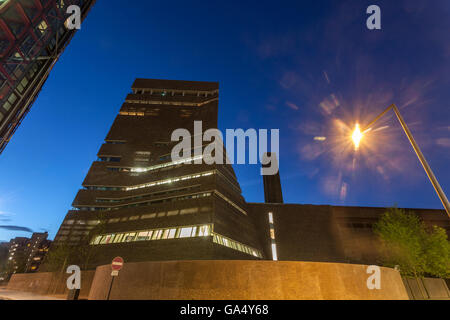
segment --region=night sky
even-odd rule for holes
[[[450,0],[372,1],[137,1],[99,0],[55,67],[31,111],[0,158],[0,226],[14,226],[36,231],[48,230],[53,239],[97,153],[135,78],[155,78],[220,82],[219,129],[251,128],[280,129],[280,174],[286,203],[368,206],[394,206],[418,208],[443,208],[397,121],[391,113],[381,120],[366,137],[356,153],[350,142],[351,131],[357,122],[363,126],[392,103],[397,104],[445,191],[450,194],[450,85]],[[247,202],[264,202],[260,166],[234,166]],[[366,8],[372,4],[380,5],[382,12],[382,30],[372,32],[366,28]],[[31,234],[0,227],[0,241]]]

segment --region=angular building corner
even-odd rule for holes
[[[81,10],[81,20],[85,19],[89,11],[96,1],[92,0],[77,0],[68,2],[60,0],[6,0],[0,2],[0,149],[0,154],[2,153],[33,104],[49,75],[54,65],[67,46],[77,30],[69,30],[64,24],[70,15],[66,13],[69,5],[78,5]]]
[[[114,256],[121,256],[128,262],[180,260],[243,260],[264,258],[253,222],[248,215],[248,209],[233,169],[231,165],[214,165],[186,163],[182,161],[171,161],[171,150],[176,143],[170,141],[173,130],[181,128],[194,132],[194,121],[202,121],[204,131],[218,126],[219,84],[212,82],[137,79],[134,84],[98,153],[98,161],[93,163],[73,203],[73,210],[69,211],[55,239],[55,246],[65,244],[72,247],[89,246],[89,261],[73,261],[90,268],[109,263]]]

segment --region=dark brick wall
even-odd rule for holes
[[[219,87],[217,83],[143,79],[137,79],[132,88],[133,93],[129,94],[98,153],[99,160],[115,158],[113,162],[94,161],[83,183],[85,190],[80,190],[72,203],[77,210],[69,211],[55,239],[58,244],[64,242],[74,246],[86,245],[95,229],[96,220],[108,221],[99,235],[184,226],[211,224],[216,233],[258,250],[260,246],[253,222],[245,213],[246,205],[233,169],[231,165],[182,164],[145,172],[131,172],[131,168],[141,168],[170,163],[170,152],[176,143],[171,142],[172,131],[182,128],[194,135],[194,121],[202,121],[203,132],[211,128],[217,128]],[[130,262],[167,260],[206,259],[255,259],[250,255],[213,243],[212,237],[200,239],[177,239],[101,245],[95,248],[96,253],[90,261],[90,267],[109,263],[115,256],[120,255]],[[183,180],[142,188],[128,190],[124,188],[158,181],[198,175],[212,170],[214,175]],[[198,209],[195,213],[181,214],[186,209]],[[158,213],[158,218],[148,218],[149,214]],[[188,199],[192,194],[200,196],[194,199]],[[163,213],[171,212],[170,216]]]
[[[375,264],[379,263],[379,243],[372,229],[373,224],[377,222],[380,216],[385,212],[386,208],[360,207],[348,207],[282,204],[264,204],[250,203],[249,208],[249,213],[254,220],[259,232],[259,239],[263,246],[266,256],[272,257],[269,227],[268,213],[272,212],[274,216],[274,223],[278,256],[279,260],[290,261],[313,261]],[[450,221],[443,210],[413,209],[407,209],[408,212],[413,212],[421,217],[428,226],[436,225],[442,227],[449,233],[450,227]]]

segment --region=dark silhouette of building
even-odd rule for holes
[[[265,203],[283,203],[283,199],[281,183],[280,175],[279,171],[274,175],[263,175],[264,193],[265,199]],[[276,167],[279,167],[278,161],[275,156],[272,161],[277,161]],[[264,165],[263,163],[263,167],[270,167],[270,163]],[[267,153],[268,157],[265,159],[270,159],[271,153]]]
[[[1,283],[6,280],[7,274],[7,266],[9,254],[9,246],[10,246],[9,242],[0,242],[0,283]]]
[[[26,269],[26,263],[28,259],[29,238],[23,237],[15,237],[17,238],[11,239],[10,244],[8,260],[8,273],[25,273]]]
[[[46,233],[34,233],[29,241],[27,256],[28,256],[26,263],[26,273],[33,272],[37,272],[41,264],[49,250],[50,244],[51,246],[51,241],[47,239],[49,233],[45,232]]]
[[[33,233],[31,238],[21,237],[17,237],[11,240],[9,244],[9,250],[7,264],[7,269],[8,273],[22,273],[37,272],[42,261],[47,253],[51,243],[51,241],[47,240],[48,234],[47,232],[43,233]]]
[[[284,204],[279,174],[264,177],[265,203],[246,203],[232,167],[228,165],[193,164],[189,161],[171,161],[171,151],[175,144],[170,140],[174,129],[184,128],[193,133],[194,121],[203,120],[203,131],[217,127],[219,83],[137,79],[123,105],[98,153],[98,161],[93,163],[73,203],[74,210],[69,211],[55,239],[55,248],[65,245],[74,248],[87,248],[83,254],[73,253],[71,263],[80,263],[86,270],[109,262],[116,256],[122,256],[126,262],[179,260],[236,260],[257,259],[295,261],[339,262],[373,264],[378,263],[379,245],[371,227],[384,212],[384,208],[324,206],[316,205]],[[449,220],[443,210],[408,209],[420,216],[429,225],[438,225],[450,231]]]
[[[98,153],[98,161],[94,162],[83,183],[83,190],[79,191],[73,203],[74,210],[69,211],[55,239],[55,246],[66,244],[77,247],[88,242],[96,253],[90,255],[88,264],[92,267],[101,264],[109,263],[114,256],[120,255],[127,261],[213,259],[263,259],[254,226],[248,215],[245,201],[231,165],[192,164],[198,150],[192,149],[192,156],[179,161],[172,161],[171,152],[175,143],[171,142],[172,132],[179,128],[188,129],[194,136],[194,121],[202,121],[203,132],[218,125],[219,84],[212,82],[203,82],[137,79],[132,87],[132,92],[128,95],[105,140]]]
[[[262,246],[263,254],[268,257],[272,257],[273,244],[276,244],[277,260],[290,261],[340,262],[344,263],[380,264],[380,244],[373,231],[372,227],[385,212],[387,208],[317,205],[248,203],[249,213],[261,235],[260,239]],[[444,228],[450,236],[450,220],[447,216],[445,210],[425,209],[405,209],[407,213],[417,214],[429,227],[434,225]],[[271,236],[271,227],[275,235],[275,242]],[[272,224],[269,223],[269,215],[272,215]]]
[[[89,0],[74,0],[70,1],[48,0],[8,0],[0,2],[0,155],[30,109],[46,80],[53,66],[64,50],[77,30],[70,30],[65,26],[65,22],[72,12],[67,13],[67,8],[71,5],[78,5],[81,9],[81,16],[83,20],[95,1]]]

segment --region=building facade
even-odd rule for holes
[[[9,253],[9,242],[0,242],[0,284],[5,281],[6,281],[7,275],[7,268]]]
[[[334,262],[377,265],[381,263],[380,257],[380,243],[373,231],[373,226],[385,212],[387,208],[375,207],[353,207],[345,206],[313,205],[264,203],[248,203],[249,213],[259,231],[263,253],[266,257],[273,258],[275,249],[275,260],[292,261]],[[445,210],[423,209],[404,209],[409,213],[418,215],[428,226],[439,226],[446,230],[450,237],[450,220],[447,216]]]
[[[263,177],[266,203],[247,203],[242,196],[240,187],[232,167],[228,165],[195,164],[195,160],[204,160],[201,150],[192,149],[192,155],[175,161],[170,158],[175,142],[170,141],[173,131],[182,127],[194,133],[194,121],[202,121],[203,132],[218,126],[219,83],[182,81],[137,79],[134,84],[98,153],[98,160],[93,163],[73,203],[73,209],[68,212],[55,239],[55,247],[66,245],[73,248],[87,248],[88,255],[72,254],[80,259],[69,263],[80,263],[86,270],[110,263],[112,258],[120,255],[128,262],[182,260],[246,260],[251,259],[375,264],[379,262],[379,243],[372,230],[373,225],[386,210],[383,208],[374,208],[284,204],[280,175]],[[443,210],[407,209],[419,215],[428,225],[438,225],[450,232],[449,220]]]
[[[81,10],[81,18],[85,18],[95,1],[91,0],[74,0],[70,1],[56,0],[5,0],[0,2],[0,155],[29,110],[45,82],[53,66],[64,50],[77,30],[69,30],[64,23],[71,14],[66,12],[70,5],[78,5]]]
[[[8,265],[7,267],[8,273],[25,273],[26,269],[26,263],[28,259],[27,251],[28,251],[29,238],[23,237],[17,237],[10,240],[10,244],[8,258]]]
[[[72,246],[89,243],[96,253],[89,256],[89,267],[109,263],[114,256],[120,255],[127,261],[221,259],[263,259],[255,227],[248,215],[246,203],[231,165],[194,164],[203,157],[203,150],[192,150],[192,155],[177,161],[171,160],[171,151],[175,143],[171,141],[172,131],[183,127],[194,134],[194,121],[201,121],[203,132],[212,128],[217,128],[219,91],[219,83],[137,79],[134,84],[98,153],[98,161],[93,163],[73,203],[74,210],[69,211],[55,239],[55,246],[63,243]]]
[[[46,232],[44,233],[33,233],[31,239],[27,242],[29,243],[27,253],[27,258],[25,270],[26,273],[37,272],[40,266],[49,250],[51,243],[51,241],[47,239],[49,234]]]
[[[47,232],[43,233],[33,233],[31,238],[21,237],[17,237],[10,240],[9,247],[7,266],[8,273],[26,273],[37,272],[41,263],[48,251],[51,243],[51,241],[47,240],[48,234]]]

